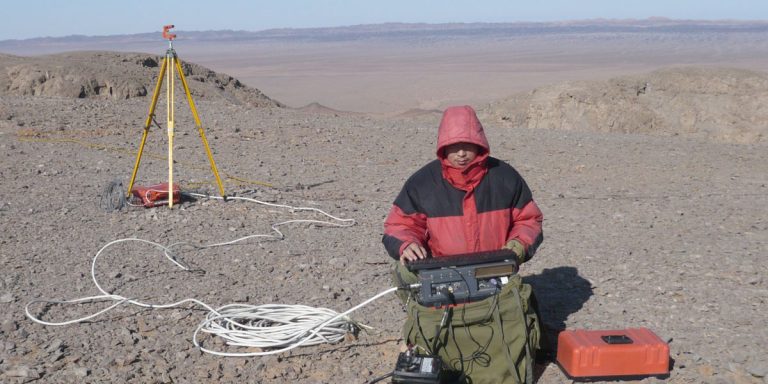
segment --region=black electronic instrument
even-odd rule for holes
[[[443,373],[442,361],[439,356],[413,354],[409,349],[409,351],[400,353],[392,377],[392,383],[401,384],[439,384],[442,380]]]
[[[421,305],[439,307],[449,305],[471,302],[484,299],[498,292],[507,281],[509,277],[517,273],[518,267],[518,257],[512,250],[496,250],[482,252],[443,256],[418,260],[406,264],[407,269],[418,274],[420,285],[419,291],[415,295],[416,299]]]

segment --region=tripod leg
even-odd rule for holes
[[[173,146],[175,118],[174,115],[174,69],[175,55],[170,50],[166,57],[170,62],[167,68],[168,72],[167,77],[167,124],[168,146],[168,204],[169,208],[173,208],[173,202],[174,198],[173,193]]]
[[[221,196],[226,200],[226,195],[214,160],[207,140],[199,117],[186,80],[179,60],[177,59],[175,62],[177,70],[189,104],[192,113],[195,121],[195,123],[207,154],[211,168],[216,180]]]
[[[154,89],[149,111],[149,113],[145,122],[142,137],[129,184],[126,197],[130,197],[132,192],[132,188],[134,184],[137,174],[149,130],[151,125],[163,80],[167,66],[167,60],[164,59],[162,63],[159,75]]]

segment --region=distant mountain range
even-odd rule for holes
[[[480,23],[427,24],[423,23],[393,23],[317,28],[291,28],[250,31],[217,30],[213,31],[190,31],[178,30],[178,40],[203,41],[218,42],[248,41],[261,42],[297,41],[322,42],[368,40],[450,39],[463,38],[506,38],[518,36],[546,34],[575,34],[636,33],[697,33],[701,32],[736,33],[768,33],[768,21],[698,20],[677,20],[662,18],[650,18],[639,20],[629,19],[619,20],[598,19],[556,22]],[[0,40],[0,52],[9,52],[21,46],[39,45],[118,42],[123,43],[138,43],[155,42],[160,39],[160,31],[155,32],[125,35],[108,35],[94,36],[74,35],[62,37],[43,37],[20,40]]]

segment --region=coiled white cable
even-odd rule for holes
[[[204,352],[220,356],[238,357],[258,356],[281,353],[303,345],[307,346],[341,341],[354,327],[371,328],[352,321],[347,315],[398,289],[396,286],[383,291],[342,313],[325,308],[316,308],[299,305],[267,305],[255,306],[236,304],[225,306],[209,314],[205,321],[200,324],[193,335],[193,343]],[[224,338],[230,346],[265,348],[281,348],[262,352],[219,352],[202,347],[197,340],[200,332],[209,333]]]
[[[190,270],[171,251],[172,247],[188,243],[180,242],[165,246],[155,242],[136,238],[125,238],[109,242],[98,251],[92,260],[91,275],[94,284],[102,294],[70,300],[34,300],[25,305],[25,314],[31,320],[37,323],[50,326],[68,325],[85,321],[101,315],[123,304],[130,304],[147,308],[174,308],[190,302],[205,308],[210,312],[205,319],[200,323],[193,334],[193,344],[204,352],[220,356],[257,356],[281,353],[303,345],[307,346],[342,341],[345,335],[356,328],[371,328],[355,322],[348,317],[350,313],[396,290],[392,288],[383,291],[343,313],[338,313],[330,309],[295,305],[268,304],[264,305],[229,304],[216,309],[197,299],[189,298],[166,304],[156,304],[144,302],[108,292],[101,287],[96,276],[96,263],[100,255],[107,249],[115,244],[134,241],[148,244],[161,249],[165,257],[180,268]],[[57,304],[75,304],[101,301],[115,301],[112,305],[95,313],[79,318],[61,322],[48,322],[39,319],[30,312],[30,307],[36,303]],[[276,227],[291,223],[311,223],[344,227],[354,225],[354,219],[341,219],[316,208],[298,207],[270,203],[243,197],[229,197],[233,200],[243,200],[265,205],[289,209],[293,212],[298,211],[313,211],[324,215],[335,221],[325,221],[300,219],[281,222],[271,225],[276,234],[251,235],[230,241],[194,247],[205,248],[229,245],[251,238],[262,237],[283,239],[284,235]],[[246,352],[222,352],[203,347],[198,336],[201,332],[220,337],[230,346],[255,348],[268,350]],[[188,194],[197,197],[207,197],[221,199],[221,197],[198,194]]]

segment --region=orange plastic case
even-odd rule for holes
[[[661,376],[669,374],[669,346],[650,330],[645,328],[631,328],[622,330],[573,330],[560,332],[558,338],[557,361],[567,375],[573,378],[624,376]]]
[[[142,204],[147,208],[159,206],[168,204],[169,191],[168,187],[168,183],[163,183],[145,187],[143,186],[137,186],[133,188],[132,193],[134,196],[140,199]],[[174,204],[180,202],[181,194],[179,185],[174,183],[173,186],[173,200]]]

